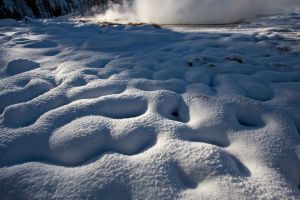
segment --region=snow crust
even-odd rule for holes
[[[21,22],[0,19],[0,197],[4,199],[240,199],[300,199],[300,42],[300,12],[288,14],[257,19],[251,23],[231,26],[164,26],[160,29],[149,25],[134,26],[120,25],[103,25],[70,21],[60,18],[53,20],[28,20]]]

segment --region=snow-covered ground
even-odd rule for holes
[[[72,21],[61,18],[54,20],[27,20],[23,22],[0,20],[0,199],[204,199],[300,199],[300,12],[288,14],[257,19],[250,23],[227,26],[164,26],[160,29],[151,25],[133,26],[120,25],[110,26]]]

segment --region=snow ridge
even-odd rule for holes
[[[176,26],[164,26],[160,29],[149,25],[132,26],[126,25],[103,25],[70,21],[60,18],[53,20],[28,20],[21,22],[0,19],[0,197],[4,199],[290,199],[300,199],[300,72],[299,11],[289,14],[258,19],[251,24],[239,24],[232,28]]]

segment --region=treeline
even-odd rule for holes
[[[10,18],[21,19],[25,16],[40,18],[44,18],[55,17],[65,15],[71,13],[76,13],[83,14],[90,11],[92,8],[101,11],[105,10],[109,2],[114,2],[121,3],[121,0],[0,0],[0,18]]]

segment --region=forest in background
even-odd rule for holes
[[[0,18],[10,18],[21,19],[25,16],[40,18],[56,17],[72,13],[85,14],[83,13],[90,12],[93,8],[100,12],[106,9],[109,2],[120,2],[120,0],[0,0]]]

